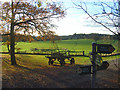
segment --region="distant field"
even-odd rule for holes
[[[55,43],[54,44],[49,41],[42,41],[36,42],[38,41],[34,42],[30,42],[32,43],[26,42],[18,42],[16,46],[16,48],[21,48],[20,52],[21,50],[21,52],[24,51],[29,52],[33,52],[31,50],[32,48],[45,49],[54,49],[58,47],[60,49],[77,50],[75,51],[85,51],[85,53],[87,53],[91,51],[92,49],[92,42],[94,42],[94,40],[88,39],[73,39],[69,40],[64,40],[58,41]],[[7,47],[4,45],[2,45],[2,50],[0,50],[0,51],[7,52]],[[115,45],[113,41],[109,43],[110,42],[106,42],[100,41],[97,43],[107,43],[112,44],[115,48]]]
[[[21,48],[21,51],[25,51],[30,52],[31,47],[32,48],[45,49],[52,49],[57,47],[61,49],[66,49],[64,48],[71,50],[86,50],[91,51],[91,45],[93,41],[94,40],[83,39],[79,39],[77,40],[66,40],[58,41],[54,44],[49,41],[44,41],[34,42],[28,43],[30,42],[18,42],[16,46],[17,48]],[[2,50],[3,52],[7,51],[7,47],[4,45],[2,45]]]
[[[44,49],[54,49],[54,45],[56,48],[56,46],[61,49],[65,48],[71,50],[76,50],[85,51],[86,56],[92,49],[92,42],[94,42],[94,40],[86,39],[80,39],[74,40],[74,39],[72,40],[64,40],[60,41],[55,44],[52,43],[48,41],[30,42],[32,43],[26,42],[18,42],[16,46],[17,48],[21,48],[22,49],[20,51],[33,52],[29,49],[33,48]],[[48,66],[48,59],[41,55],[20,55],[21,59],[21,60],[26,61],[33,61],[33,59],[36,63],[40,62],[44,62],[40,64],[47,66]],[[90,63],[89,57],[75,57],[75,63],[78,64],[91,64],[91,61]],[[114,60],[112,59],[120,58],[120,55],[119,57],[117,56],[113,56],[111,57],[103,57],[103,60]],[[2,45],[2,49],[1,51],[5,52],[7,51],[7,47],[4,45]],[[112,44],[115,48],[115,44],[111,42],[110,44]],[[100,41],[97,43],[106,43],[101,41]],[[70,62],[68,61],[67,61],[68,63]]]

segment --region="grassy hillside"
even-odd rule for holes
[[[92,42],[94,42],[94,40],[90,39],[73,39],[69,40],[64,40],[58,41],[55,43],[54,44],[49,41],[39,41],[28,43],[30,42],[18,42],[16,46],[16,48],[21,48],[20,52],[21,51],[31,52],[32,47],[33,48],[44,49],[52,49],[57,47],[61,49],[75,50],[84,51],[88,53],[89,52],[92,50]],[[104,40],[106,41],[102,40],[96,43],[108,44],[112,44],[116,49],[116,41]],[[7,47],[4,45],[2,45],[2,50],[0,51],[6,52],[7,51]]]
[[[28,43],[30,42],[18,42],[16,46],[17,48],[21,48],[21,51],[25,51],[30,52],[30,49],[32,48],[45,49],[49,49],[47,48],[51,49],[57,46],[57,47],[63,49],[61,48],[65,48],[71,50],[86,50],[91,51],[91,45],[93,41],[93,40],[84,39],[80,39],[76,40],[72,39],[73,40],[65,40],[59,41],[54,44],[48,41],[44,41],[34,42]],[[7,51],[7,48],[4,44],[2,47],[2,51],[4,52]]]

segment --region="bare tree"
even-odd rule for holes
[[[75,3],[73,0],[73,3],[77,9],[80,9],[84,11],[89,17],[90,18],[96,23],[100,25],[110,32],[114,34],[118,39],[118,51],[120,51],[119,44],[120,46],[120,0],[115,0],[107,2],[102,2],[102,0],[100,1],[101,0],[97,0],[94,2],[89,2],[91,1],[84,2],[82,2],[86,0],[82,0],[78,3]],[[89,10],[92,8],[89,8],[90,5],[95,8],[100,9],[98,10]]]
[[[17,2],[13,2],[13,0],[10,4],[10,2],[6,2],[2,4],[1,3],[1,8],[0,15],[1,23],[5,23],[3,24],[0,25],[0,26],[4,31],[4,27],[5,29],[6,25],[9,25],[10,27],[10,29],[8,34],[10,35],[10,47],[11,63],[12,65],[16,65],[15,54],[15,34],[21,33],[21,32],[26,35],[32,35],[36,33],[36,34],[40,34],[40,36],[46,36],[50,37],[51,34],[52,36],[54,32],[51,31],[50,28],[55,26],[52,24],[51,23],[51,18],[60,18],[64,16],[65,15],[64,11],[59,3],[49,2],[45,5],[40,2],[32,4],[28,2],[21,2],[20,0]]]
[[[78,4],[77,4],[73,2],[75,4],[76,8],[81,9],[89,16],[92,20],[101,25],[111,32],[116,35],[118,35],[120,32],[117,28],[119,28],[119,24],[118,20],[120,15],[119,16],[120,12],[119,14],[119,8],[118,10],[120,2],[120,1],[117,1],[113,0],[113,2],[99,2],[101,1],[96,2],[98,1],[90,3],[89,1],[86,3],[82,1]],[[87,4],[89,2],[90,5],[92,6],[99,7],[96,9],[100,8],[99,9],[98,11],[90,12],[90,11]],[[118,30],[117,31],[113,31],[110,27],[110,26],[114,27]]]
[[[118,41],[118,50],[116,51],[120,52],[120,0],[115,0],[111,1],[111,0],[107,2],[107,1],[102,2],[102,0],[101,1],[99,0],[95,0],[95,2],[89,2],[91,1],[82,2],[86,0],[81,0],[81,2],[80,0],[78,4],[78,1],[76,4],[74,0],[73,3],[77,9],[81,9],[82,10],[87,14],[90,19],[96,23],[100,25],[117,37]],[[92,9],[88,7],[90,6],[91,5],[93,9],[94,7],[94,10],[89,10]],[[119,61],[118,59],[117,64]],[[118,65],[117,67],[119,68]],[[97,9],[99,10],[96,10]]]

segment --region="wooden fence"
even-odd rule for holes
[[[89,57],[86,53],[85,55],[85,51],[59,51],[60,53],[64,53],[67,57],[67,55],[70,56],[78,56]],[[47,52],[37,53],[33,53],[21,52],[17,52],[14,54],[20,54],[33,55],[51,55],[52,53],[51,52],[47,53],[49,52],[45,53]],[[111,54],[101,54],[102,57],[106,57],[113,56],[120,55],[120,53],[113,53]],[[9,54],[9,52],[0,52],[2,54]]]

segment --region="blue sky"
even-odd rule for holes
[[[57,26],[58,25],[57,31],[56,29],[55,32],[59,35],[71,35],[75,33],[87,33],[85,34],[92,33],[97,33],[108,34],[112,34],[112,33],[99,25],[95,23],[89,18],[88,17],[81,9],[71,8],[70,8],[67,10],[67,14],[66,17],[62,19],[59,21],[55,20],[54,22]],[[90,12],[94,13],[101,10],[100,8],[92,6],[90,3],[93,1],[101,1],[99,0],[83,0],[88,2],[85,3],[88,3],[88,7],[90,11]],[[72,7],[76,6],[72,3],[72,0],[59,0],[63,2],[64,2],[63,5],[65,8]],[[113,0],[103,0],[102,1],[110,2]],[[81,1],[79,0],[73,0],[76,1]],[[76,2],[77,4],[80,2]]]
[[[58,20],[54,19],[52,23],[57,25],[59,27],[56,29],[51,29],[53,30],[57,33],[55,34],[62,35],[71,35],[75,33],[87,33],[85,34],[92,33],[97,33],[108,34],[112,34],[112,33],[104,28],[97,24],[89,18],[88,17],[81,9],[71,8],[75,6],[72,1],[73,1],[77,4],[79,4],[80,1],[83,1],[87,3],[88,5],[88,9],[89,7],[90,12],[94,13],[101,10],[101,9],[97,7],[90,4],[90,3],[98,1],[97,3],[101,2],[99,1],[106,2],[110,2],[114,0],[46,0],[48,1],[52,1],[59,2],[57,1],[63,2],[63,7],[66,8],[70,8],[66,10],[67,14],[63,19]],[[5,1],[12,1],[10,0],[3,0]],[[0,0],[1,2],[2,0]]]

